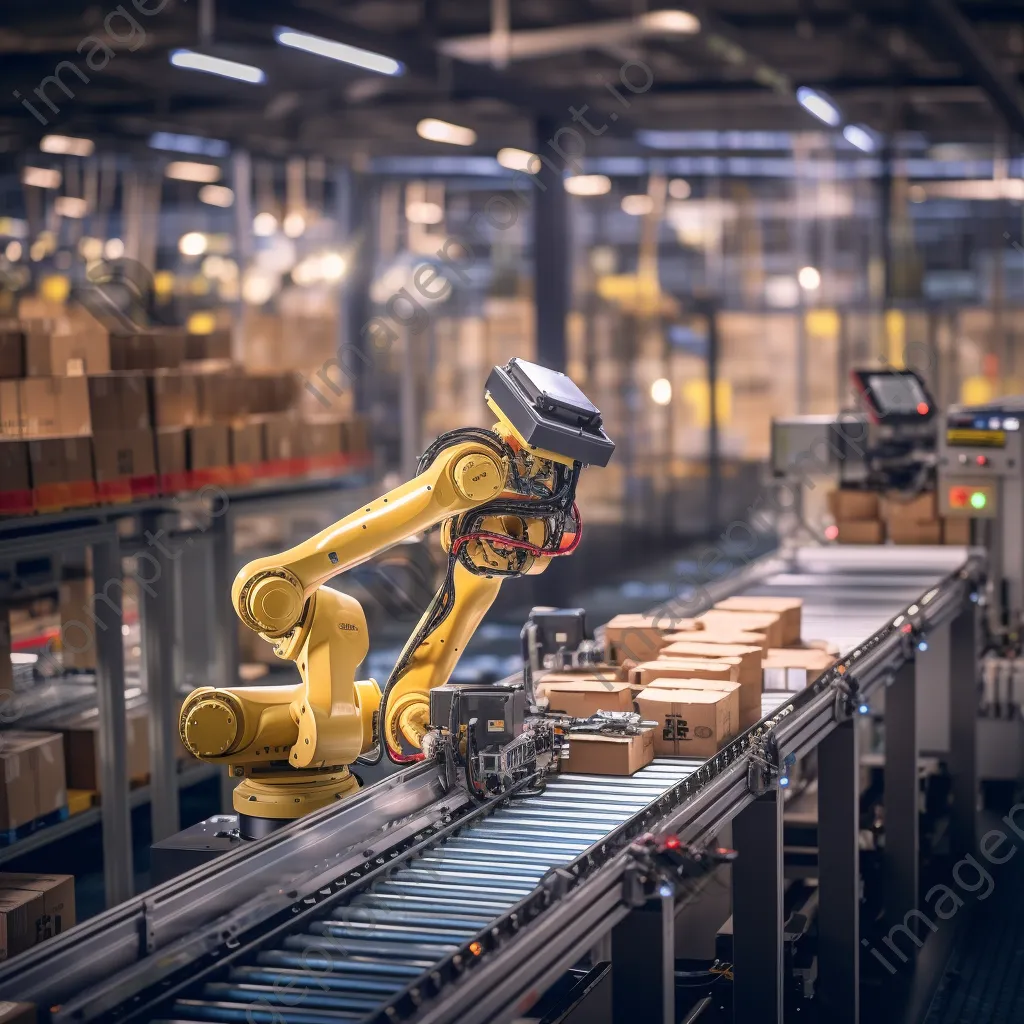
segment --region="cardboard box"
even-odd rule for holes
[[[246,415],[249,411],[246,396],[246,384],[238,370],[232,369],[209,373],[198,373],[194,375],[197,400],[198,416],[196,422],[201,424],[228,423],[237,418]]]
[[[93,439],[93,445],[96,481],[101,484],[133,478],[155,476],[156,464],[153,433],[148,429],[140,430],[125,430],[117,432],[97,432]]]
[[[577,774],[631,776],[654,760],[655,729],[643,729],[637,735],[618,737],[569,733],[569,756],[562,766],[563,771]]]
[[[20,436],[25,438],[55,436],[85,436],[91,433],[89,390],[87,379],[83,377],[35,377],[17,381],[19,413]]]
[[[767,636],[761,632],[741,630],[715,624],[697,632],[670,634],[665,638],[671,643],[696,641],[702,643],[735,645],[756,647],[766,650],[769,646]]]
[[[0,378],[19,378],[25,375],[24,350],[24,335],[22,329],[15,324],[8,323],[0,325]]]
[[[881,518],[890,523],[895,521],[910,522],[923,522],[935,520],[938,516],[937,499],[935,492],[927,492],[916,496],[908,500],[904,497],[897,494],[887,496],[881,499]]]
[[[661,658],[656,660],[639,664],[629,670],[629,681],[632,687],[642,689],[652,684],[654,680],[665,678],[698,678],[712,681],[737,682],[741,663],[739,658],[723,658],[719,659],[707,658],[675,659]]]
[[[155,442],[157,470],[161,475],[186,473],[188,466],[187,457],[186,428],[173,428],[171,429],[158,429],[155,433]]]
[[[22,437],[21,430],[20,401],[19,381],[0,379],[0,437],[18,439]]]
[[[232,424],[230,428],[230,457],[232,465],[246,465],[264,462],[263,447],[263,427],[259,421]]]
[[[739,727],[739,698],[737,693],[711,689],[647,688],[636,697],[636,705],[644,719],[658,722],[658,727],[655,731],[654,750],[656,755],[691,757],[706,759],[712,756],[735,735]]]
[[[37,1014],[35,1005],[26,1003],[4,1001],[0,1003],[0,1024],[37,1024]]]
[[[27,376],[49,377],[54,376],[78,377],[111,372],[109,338],[104,331],[74,331],[70,333],[54,332],[48,329],[31,326],[25,332],[25,368]]]
[[[843,520],[836,523],[838,533],[836,538],[839,543],[854,544],[867,544],[876,545],[884,542],[884,524],[878,520]]]
[[[222,423],[189,427],[186,436],[188,468],[192,471],[225,467],[230,465],[230,450],[229,427]]]
[[[61,661],[64,669],[91,670],[96,668],[95,626],[93,620],[95,611],[92,600],[93,587],[91,578],[62,580],[59,590],[59,608],[61,624]],[[62,642],[65,637],[68,643]]]
[[[197,384],[195,375],[172,370],[154,372],[150,377],[149,382],[153,414],[152,423],[158,428],[166,428],[192,426],[199,421]]]
[[[29,490],[31,486],[29,450],[29,442],[17,439],[0,438],[0,493]]]
[[[853,521],[874,520],[879,518],[879,497],[875,492],[852,490],[835,490],[828,494],[827,499],[829,511],[835,520]]]
[[[933,520],[929,522],[918,522],[899,519],[888,522],[888,537],[894,544],[925,545],[937,545],[942,543],[942,523],[938,520]]]
[[[762,652],[760,648],[746,645],[712,644],[696,641],[676,642],[663,649],[662,658],[680,660],[697,658],[702,659],[735,658],[741,660],[735,681],[743,683],[759,682],[760,677]]]
[[[534,677],[534,683],[535,693],[539,696],[543,695],[541,691],[548,685],[583,680],[597,680],[601,682],[617,683],[629,681],[628,673],[622,666],[604,665],[596,665],[583,668],[544,672]]]
[[[17,951],[8,944],[8,954],[12,955],[62,933],[76,924],[74,877],[66,874],[57,875],[5,872],[0,874],[0,899],[15,911],[8,934],[9,943],[13,931]]]
[[[210,332],[202,334],[188,333],[186,337],[185,360],[192,361],[218,359],[230,359],[232,355],[232,336],[229,328],[217,328]]]
[[[574,679],[563,682],[545,684],[542,691],[549,701],[549,710],[559,712],[578,718],[588,718],[599,711],[632,711],[632,692],[628,683],[608,681],[592,677],[588,679]]]
[[[100,779],[98,736],[98,710],[90,709],[56,723],[52,726],[62,732],[68,787],[74,789],[100,791]],[[127,743],[126,756],[129,780],[144,782],[150,775],[149,716],[145,706],[129,707],[126,712],[126,729]]]
[[[265,458],[269,461],[283,461],[299,458],[303,451],[301,423],[288,414],[274,414],[264,418],[263,422]]]
[[[37,488],[61,484],[89,481],[93,479],[92,445],[88,436],[47,438],[27,442],[32,486]]]
[[[148,329],[134,333],[110,335],[110,369],[116,372],[129,371],[140,371],[180,367],[184,359],[186,346],[186,334],[183,328],[165,327]]]
[[[659,650],[667,645],[666,635],[670,633],[685,632],[698,628],[692,619],[674,618],[669,614],[659,615],[625,614],[616,616],[604,626],[605,652],[607,661],[617,663],[626,660],[637,662],[650,660],[656,657]]]
[[[767,652],[763,663],[764,677],[764,689],[770,691],[801,691],[835,663],[836,658],[822,650],[791,649],[772,649]]]
[[[109,374],[104,376],[90,377],[88,383],[90,399],[90,414],[93,431],[143,430],[150,427],[150,408],[147,379],[139,374]]]
[[[783,646],[800,642],[802,631],[802,614],[803,600],[798,598],[745,596],[739,595],[727,599],[716,604],[715,609],[732,612],[765,612],[778,615],[781,625]]]
[[[5,960],[23,952],[36,944],[36,922],[44,916],[44,900],[42,894],[33,890],[0,889],[0,960]]]
[[[356,417],[341,424],[342,438],[342,451],[349,454],[364,454],[370,450],[370,440],[368,424],[364,418]]]
[[[66,805],[65,763],[60,746],[60,737],[54,733],[8,730],[0,734],[0,760],[3,772],[2,784],[0,788],[0,830],[15,829]]]
[[[726,630],[762,634],[767,641],[769,647],[778,647],[783,645],[783,631],[780,615],[768,612],[746,612],[712,609],[699,617],[698,621],[702,623],[705,630]]]
[[[302,430],[304,441],[304,455],[314,458],[339,454],[342,450],[342,425],[337,422],[303,422]]]
[[[942,520],[942,535],[943,543],[948,545],[971,546],[971,521],[968,517],[958,518],[950,517]]]

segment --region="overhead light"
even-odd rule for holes
[[[823,94],[812,88],[805,86],[800,86],[796,92],[796,97],[801,106],[814,116],[829,125],[834,127],[839,125],[842,119],[841,113],[834,103]]]
[[[242,279],[241,290],[242,297],[245,302],[252,305],[262,305],[269,301],[277,290],[280,279],[272,273],[264,269],[256,267],[250,267],[245,272]]]
[[[859,125],[852,124],[844,127],[843,132],[843,136],[850,144],[863,151],[869,153],[874,152],[876,145],[874,136],[870,131]]]
[[[797,279],[801,288],[808,291],[815,291],[820,287],[821,281],[821,274],[814,266],[806,266],[800,269]]]
[[[645,194],[635,194],[622,197],[621,208],[624,213],[633,216],[643,216],[651,213],[654,208],[653,198],[649,195]]]
[[[81,157],[87,157],[92,155],[96,147],[92,140],[59,135],[46,135],[40,142],[40,150],[45,153],[56,155],[65,155]]]
[[[916,203],[922,203],[926,201],[928,197],[926,189],[920,185],[911,185],[908,190],[908,197],[911,202]]]
[[[60,196],[55,200],[54,207],[56,213],[60,216],[75,219],[82,219],[88,214],[88,206],[87,202],[84,198],[65,196]]]
[[[283,223],[283,230],[286,236],[290,238],[296,238],[301,236],[304,232],[306,228],[306,219],[303,213],[296,211],[292,211],[285,216]]]
[[[151,149],[217,158],[227,156],[230,150],[228,142],[216,139],[210,139],[198,136],[165,132],[156,132],[151,135],[148,143]]]
[[[694,34],[699,33],[701,26],[699,19],[691,13],[683,10],[673,9],[667,9],[648,12],[640,17],[645,29],[676,34]]]
[[[280,45],[294,48],[386,75],[397,76],[403,73],[404,67],[400,62],[389,57],[367,50],[325,38],[286,28],[279,27],[275,29],[275,38]]]
[[[671,180],[668,185],[668,193],[671,198],[678,200],[684,200],[690,197],[692,189],[689,183],[685,179],[677,178]]]
[[[21,242],[16,240],[12,240],[5,246],[4,254],[7,260],[11,262],[16,262],[21,259],[23,252],[23,247]]]
[[[278,222],[276,217],[272,213],[264,211],[256,215],[253,221],[253,232],[258,237],[272,237],[276,232],[278,228]]]
[[[62,182],[62,176],[60,171],[55,169],[27,166],[22,169],[21,181],[24,185],[34,187],[46,189],[58,189]]]
[[[228,208],[232,206],[234,201],[234,193],[232,189],[226,186],[211,184],[206,184],[198,192],[199,201],[206,204],[223,208]]]
[[[108,260],[117,260],[123,257],[125,252],[125,243],[119,238],[111,238],[104,244],[103,253],[104,257]]]
[[[474,130],[434,118],[427,118],[419,121],[416,127],[417,134],[425,140],[463,146],[471,146],[477,141],[477,135]]]
[[[348,261],[340,253],[332,252],[324,254],[321,258],[321,274],[325,281],[332,282],[338,282],[344,277],[348,270]]]
[[[670,381],[665,378],[661,378],[654,381],[651,386],[650,392],[652,401],[658,405],[665,406],[671,403],[672,395],[672,386]]]
[[[506,169],[514,171],[522,171],[532,174],[538,173],[540,166],[539,158],[536,154],[520,149],[508,147],[499,150],[496,156],[497,162]]]
[[[182,255],[193,257],[201,256],[206,252],[208,245],[208,239],[202,232],[189,232],[181,237],[179,241],[179,250]]]
[[[434,225],[440,223],[444,218],[444,211],[442,206],[436,202],[410,202],[406,206],[406,218],[410,223],[428,225]]]
[[[611,188],[610,179],[604,175],[577,175],[566,178],[564,184],[565,190],[572,195],[581,196],[596,196],[608,193]]]
[[[200,183],[210,183],[219,181],[221,177],[221,169],[217,165],[187,161],[175,161],[168,164],[165,170],[166,177],[177,180]]]
[[[265,82],[266,76],[261,68],[186,49],[173,50],[170,56],[170,63],[177,67],[211,74],[253,84],[261,84]]]

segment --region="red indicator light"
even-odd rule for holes
[[[827,527],[824,532],[824,535],[827,540],[836,540],[839,535],[839,527],[833,524]]]
[[[911,623],[904,623],[900,629],[901,633],[907,634],[911,632],[913,627]]]
[[[970,498],[970,493],[968,489],[963,487],[952,487],[949,492],[949,500],[951,508],[964,508],[968,507]]]
[[[680,848],[682,844],[678,836],[670,836],[664,840],[664,848],[668,850],[675,850]]]
[[[986,456],[982,455],[977,455],[975,460],[977,465],[981,467],[988,465],[989,460]]]
[[[929,408],[928,404],[924,402],[920,402],[917,406],[917,411],[921,416],[925,415],[929,412]]]

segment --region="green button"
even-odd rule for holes
[[[970,500],[971,506],[976,509],[983,509],[987,503],[987,497],[985,493],[980,491],[972,493]]]

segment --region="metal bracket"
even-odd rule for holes
[[[780,758],[777,740],[773,731],[769,731],[754,738],[749,749],[749,760],[747,776],[748,788],[754,797],[759,797],[768,792],[781,774]]]
[[[835,718],[838,723],[846,721],[853,717],[859,704],[859,687],[855,678],[848,674],[838,676],[832,685],[835,691]]]

